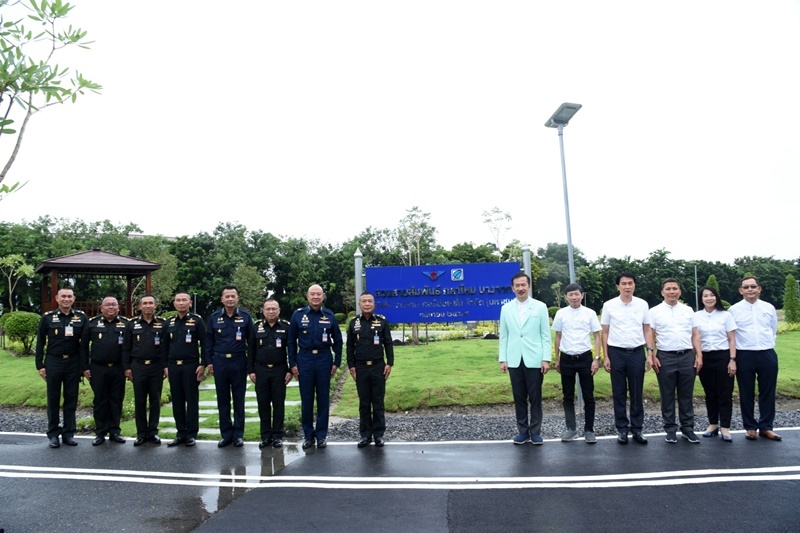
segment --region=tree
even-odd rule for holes
[[[423,251],[428,252],[432,251],[435,247],[435,238],[436,228],[429,224],[430,217],[430,213],[423,213],[417,205],[406,211],[407,215],[400,221],[397,233],[398,239],[404,247],[404,263],[407,265],[422,265],[424,256]]]
[[[12,254],[7,256],[0,258],[0,271],[5,277],[7,281],[8,293],[9,311],[13,313],[16,309],[14,301],[14,292],[20,280],[25,277],[33,277],[34,273],[34,267],[26,263],[23,257],[18,254]]]
[[[261,309],[265,296],[266,280],[259,272],[257,268],[249,265],[240,265],[234,273],[232,281],[237,288],[240,299],[239,305],[255,316]]]
[[[40,318],[39,314],[22,311],[18,311],[10,314],[4,322],[4,328],[10,340],[23,343],[23,356],[32,353],[32,347],[36,337]]]
[[[482,212],[483,217],[483,222],[487,225],[494,240],[499,259],[499,261],[503,262],[503,256],[500,250],[503,250],[502,240],[503,234],[509,230],[512,218],[510,214],[499,209],[496,205],[490,210]]]
[[[786,277],[783,299],[784,304],[783,307],[785,314],[785,318],[786,322],[795,323],[800,323],[800,298],[798,295],[798,286],[796,278],[789,273]]]
[[[96,93],[103,89],[100,85],[91,81],[78,72],[71,72],[70,68],[54,64],[54,57],[59,51],[71,46],[87,48],[90,42],[86,40],[87,32],[79,28],[62,27],[74,6],[59,0],[23,1],[0,0],[0,8],[4,8],[0,18],[0,140],[16,135],[13,148],[7,161],[0,172],[0,198],[18,188],[19,183],[9,186],[3,182],[17,157],[30,119],[34,114],[50,106],[66,102],[75,102],[78,96],[90,91]],[[24,114],[18,129],[12,116],[12,111],[18,109]],[[32,23],[33,29],[25,26],[23,21]]]
[[[718,293],[719,291],[719,284],[718,284],[716,276],[712,273],[708,278],[706,282],[706,286],[714,288]]]

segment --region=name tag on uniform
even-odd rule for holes
[[[282,339],[278,338],[276,340],[276,348],[281,348],[282,344],[281,340]]]
[[[187,332],[185,338],[185,342],[188,344],[192,342],[192,337],[191,332]]]
[[[380,340],[378,334],[376,333],[373,338],[373,344],[376,345],[380,345]]]
[[[328,335],[327,331],[323,331],[322,336],[322,341],[323,343],[327,343],[328,341]]]
[[[71,325],[67,325],[65,328],[65,336],[70,337],[72,337],[74,333],[73,332],[73,326]]]
[[[242,340],[242,334],[241,329],[237,329],[236,336],[236,340],[237,342]]]

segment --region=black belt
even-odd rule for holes
[[[271,369],[275,367],[281,367],[282,363],[268,363],[260,361],[256,361],[256,364]]]
[[[381,359],[376,359],[374,360],[356,360],[357,365],[358,364],[362,364],[367,366],[371,366],[378,363],[384,361]]]
[[[630,348],[611,346],[609,346],[610,349],[614,348],[613,349],[621,351],[628,353],[634,353],[643,350],[644,346],[645,345],[641,345],[636,347]]]
[[[242,355],[245,353],[243,352],[226,353],[216,352],[215,355],[228,359],[234,358],[233,357],[233,356]]]
[[[133,361],[139,364],[150,365],[152,364],[157,361],[155,359],[151,359],[133,358]]]
[[[192,363],[197,364],[197,359],[181,359],[179,360],[170,360],[170,363],[177,365],[177,366],[181,366],[185,364],[190,364]]]
[[[70,359],[71,357],[75,357],[78,355],[68,354],[47,354],[48,356],[53,357],[57,359]]]
[[[562,352],[561,353],[561,357],[568,357],[573,360],[577,360],[583,356],[588,355],[586,354],[591,354],[591,350],[578,354],[570,354]]]
[[[111,367],[118,366],[122,363],[107,363],[103,362],[91,361],[91,365],[92,364],[105,367]]]
[[[659,349],[658,354],[682,355],[692,352],[692,349],[687,349],[674,351],[662,350]]]

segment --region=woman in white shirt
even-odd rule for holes
[[[709,425],[702,437],[714,437],[721,432],[721,439],[726,442],[732,442],[730,431],[732,412],[732,396],[736,371],[736,362],[735,331],[737,327],[731,315],[725,310],[720,297],[716,289],[706,286],[701,289],[701,296],[704,309],[697,311],[693,319],[693,327],[700,335],[703,357],[703,366],[699,373],[700,380],[705,392]]]

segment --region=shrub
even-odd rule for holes
[[[24,311],[17,311],[9,314],[5,322],[5,327],[6,333],[10,341],[17,341],[22,343],[23,347],[22,355],[27,355],[32,353],[32,348],[36,338],[38,326],[41,317],[38,314]]]
[[[335,317],[337,321],[338,324],[342,325],[346,324],[347,315],[343,313],[335,313]]]
[[[552,319],[556,316],[555,315],[560,308],[561,307],[555,306],[550,306],[549,308],[548,306],[548,311],[550,319]]]

